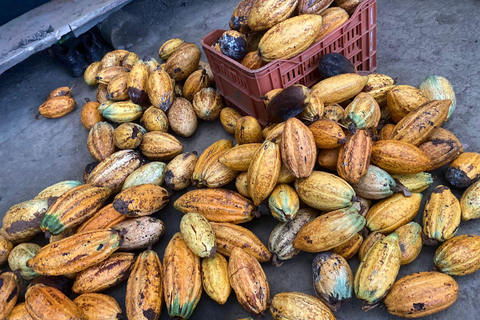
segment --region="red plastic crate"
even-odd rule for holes
[[[376,0],[366,0],[361,2],[351,17],[336,30],[295,57],[289,60],[275,60],[256,70],[250,70],[234,60],[213,49],[211,46],[217,38],[221,36],[225,30],[216,29],[202,39],[201,43],[215,78],[219,93],[224,97],[228,105],[258,119],[262,126],[266,124],[265,106],[263,101],[260,97],[272,89],[284,88],[297,83],[310,87],[322,79],[318,70],[318,60],[322,55],[334,52],[342,54],[355,64],[358,70],[364,73],[372,73],[377,67],[376,56],[376,23],[377,5]]]

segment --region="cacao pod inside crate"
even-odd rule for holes
[[[251,70],[211,47],[215,40],[222,35],[225,30],[216,29],[202,39],[201,43],[215,78],[219,93],[225,98],[228,106],[233,107],[244,113],[257,118],[262,125],[267,125],[264,102],[261,97],[270,90],[278,88],[284,88],[297,83],[310,87],[321,79],[318,68],[319,59],[322,55],[334,52],[342,54],[355,64],[359,73],[366,74],[374,72],[377,66],[376,55],[377,50],[376,39],[376,24],[377,4],[376,0],[365,0],[358,5],[355,11],[347,21],[337,29],[318,42],[310,46],[307,50],[288,60],[275,60],[256,70]]]

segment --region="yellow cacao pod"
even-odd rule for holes
[[[88,66],[84,73],[84,79],[86,84],[89,85],[98,85],[96,78],[97,73],[101,70],[102,70],[102,65],[101,61],[96,61],[98,62],[94,62]]]
[[[150,74],[148,79],[147,90],[150,101],[153,106],[160,108],[164,112],[168,110],[172,104],[174,99],[174,86],[168,73],[162,70],[156,70]]]
[[[340,177],[352,184],[358,183],[362,177],[366,175],[369,167],[372,147],[372,139],[366,130],[357,130],[353,135],[348,137],[347,141],[344,145],[340,147],[337,163],[337,171]]]
[[[248,311],[255,314],[259,314],[263,312],[267,309],[267,301],[270,297],[270,288],[265,274],[259,262],[246,251],[237,247],[232,250],[228,265],[228,271],[230,283],[240,304]]]
[[[10,313],[14,307],[17,301],[20,289],[18,282],[17,277],[13,272],[5,272],[0,275],[0,281],[2,285],[0,288],[0,301],[2,302],[0,305],[0,315],[2,319],[5,319]]]
[[[379,140],[390,140],[391,138],[392,133],[395,128],[395,125],[393,124],[387,124],[380,130],[379,135]]]
[[[0,235],[0,266],[4,264],[8,261],[8,257],[14,246],[13,243],[8,240],[3,236]]]
[[[358,129],[363,129],[376,128],[380,119],[381,115],[381,111],[379,106],[375,99],[368,93],[360,92],[350,104],[349,104],[344,111],[344,116],[343,123],[348,126],[354,126]]]
[[[327,36],[339,27],[349,19],[349,14],[343,9],[339,7],[330,7],[324,11],[321,15],[322,19],[322,24],[319,31],[316,35],[314,42],[315,43],[319,41]]]
[[[375,307],[386,295],[394,283],[400,268],[401,251],[398,240],[398,234],[393,233],[383,239],[376,242],[367,252],[360,264],[356,272],[354,279],[354,288],[356,297],[363,302],[362,310],[367,311]]]
[[[272,256],[271,254],[262,242],[252,232],[245,228],[240,226],[228,223],[212,223],[211,224],[214,232],[217,244],[217,251],[224,256],[230,257],[234,248],[242,248],[250,255],[260,262],[266,262],[271,260]]]
[[[210,158],[206,163],[201,175],[201,185],[204,185],[210,188],[216,188],[224,186],[235,179],[237,175],[237,172],[219,162],[219,158],[227,151],[224,150],[217,153]]]
[[[385,105],[387,101],[387,95],[389,91],[393,89],[396,81],[390,77],[382,74],[373,73],[368,75],[368,79],[366,84],[362,91],[370,94],[377,102],[381,107]]]
[[[163,302],[162,278],[163,270],[161,262],[156,252],[150,250],[146,250],[140,254],[136,260],[132,270],[128,279],[125,300],[126,313],[128,319],[137,320],[155,320],[159,319],[161,313]]]
[[[243,196],[247,198],[251,198],[248,192],[248,187],[247,172],[241,172],[237,177],[235,181],[235,185],[238,192],[239,193]]]
[[[198,159],[196,152],[187,152],[177,156],[169,162],[165,168],[165,182],[167,187],[173,190],[182,190],[186,188],[190,185],[192,176],[196,163]]]
[[[462,214],[462,220],[467,221],[471,219],[476,219],[480,218],[480,182],[476,182],[469,187],[463,194],[460,201],[461,208]]]
[[[200,299],[202,291],[200,258],[193,253],[187,246],[180,233],[176,233],[166,247],[163,262],[164,267],[163,280],[163,287],[165,300],[168,312],[171,318],[176,317],[180,317],[187,320],[192,314]]]
[[[233,134],[235,133],[235,130],[238,119],[242,117],[240,113],[234,109],[229,107],[224,107],[220,112],[220,120],[224,128],[228,133]]]
[[[73,301],[78,307],[81,311],[83,315],[85,320],[94,320],[113,319],[117,319],[122,315],[122,311],[118,303],[114,298],[104,294],[92,293],[85,293],[87,294],[82,294],[73,300]]]
[[[316,84],[312,88],[312,94],[316,95],[321,100],[326,104],[331,103],[339,103],[347,100],[357,95],[364,87],[367,82],[368,77],[352,73],[348,74],[342,74],[325,79]]]
[[[120,149],[134,149],[140,145],[144,134],[148,132],[144,128],[139,125],[135,123],[124,123],[114,129],[113,138],[113,144]]]
[[[303,319],[304,320],[335,320],[336,318],[329,308],[318,299],[315,297],[299,292],[285,292],[276,294],[273,299],[269,308],[273,318],[276,320],[288,319],[297,320]]]
[[[217,153],[225,151],[233,147],[233,142],[230,140],[223,139],[215,142],[204,150],[204,151],[200,156],[197,161],[192,175],[192,179],[193,183],[199,184],[199,187],[203,185],[202,179],[201,177],[206,165]]]
[[[40,232],[40,224],[43,219],[48,207],[48,200],[28,200],[13,206],[3,215],[1,234],[3,236],[8,240],[14,243],[18,243],[27,242]]]
[[[137,54],[133,52],[129,52],[123,57],[122,62],[122,66],[128,70],[132,70],[135,64],[140,60]],[[117,49],[116,51],[118,51]]]
[[[454,134],[447,130],[442,128],[436,128],[433,132],[419,147],[429,158],[431,162],[430,170],[434,170],[442,166],[451,162],[457,158],[463,151],[463,146]]]
[[[178,47],[184,43],[184,40],[178,38],[174,38],[168,40],[163,43],[159,50],[159,56],[162,60],[166,60],[175,52]]]
[[[228,273],[228,264],[226,259],[221,254],[217,253],[213,256],[208,258],[204,258],[201,265],[202,267],[202,283],[204,290],[209,297],[221,305],[225,304],[231,292],[231,288]]]
[[[455,187],[460,188],[465,188],[469,186],[475,182],[480,178],[480,154],[473,152],[467,152],[462,154],[452,162],[451,162],[446,171],[445,176],[448,182]]]
[[[394,315],[407,318],[418,318],[439,312],[448,308],[457,300],[459,288],[457,282],[451,277],[445,274],[438,272],[421,272],[411,274],[401,278],[395,282],[384,301],[388,312]]]
[[[152,160],[158,160],[163,161],[172,159],[176,156],[181,153],[183,149],[183,145],[172,135],[165,132],[157,131],[147,132],[143,137],[142,142],[140,146],[140,149],[143,155]]]
[[[435,264],[439,271],[454,276],[461,276],[470,274],[480,269],[480,258],[478,253],[480,249],[480,236],[476,235],[468,235],[468,234],[455,237],[448,240],[437,249],[435,253],[434,260]]]
[[[330,211],[351,206],[353,197],[355,197],[355,193],[353,189],[346,181],[341,178],[329,173],[318,171],[313,171],[311,175],[307,178],[295,180],[295,188],[301,200],[311,207],[314,208],[325,211]]]
[[[279,175],[281,163],[280,149],[278,145],[272,141],[266,140],[258,150],[254,154],[250,163],[247,174],[248,192],[251,196],[254,204],[258,206],[262,201],[268,198],[268,197],[275,187]]]
[[[218,162],[228,167],[233,170],[238,171],[247,171],[249,167],[255,153],[262,145],[261,143],[249,143],[247,144],[241,144],[229,149],[218,158]]]
[[[249,116],[245,116],[237,120],[237,124],[235,130],[235,138],[238,144],[260,143],[262,140],[262,130],[260,125],[258,121],[253,117]]]
[[[201,214],[195,213],[187,213],[182,218],[180,224],[180,231],[185,242],[191,251],[196,255],[202,258],[212,257],[215,255],[217,248],[215,240],[215,235],[209,222]]]
[[[423,232],[428,238],[442,242],[453,237],[458,230],[461,219],[461,208],[460,203],[456,197],[447,186],[439,185],[432,192],[427,200],[423,214]]]
[[[433,178],[430,173],[422,172],[418,172],[420,173],[412,174],[396,175],[392,175],[392,178],[396,179],[411,192],[419,193],[427,189],[431,185],[433,184]]]
[[[362,244],[359,249],[358,254],[359,259],[361,262],[364,258],[369,249],[378,241],[385,238],[385,235],[377,231],[373,231],[375,232],[370,233],[368,237],[362,242]]]
[[[395,230],[399,237],[399,243],[401,250],[401,265],[405,265],[410,263],[416,259],[420,253],[422,249],[423,245],[422,238],[422,228],[417,222],[411,222]]]
[[[100,162],[104,160],[116,151],[116,147],[113,140],[114,136],[114,130],[113,126],[106,122],[97,122],[90,130],[87,140],[87,147],[92,157],[96,160]]]
[[[374,143],[372,147],[371,163],[377,166],[392,174],[414,174],[425,170],[430,167],[431,163],[429,159],[422,150],[411,144],[405,142],[394,140],[382,140]]]
[[[269,197],[268,202],[269,207],[271,213],[274,218],[281,222],[285,222],[290,221],[294,219],[299,209],[300,205],[299,197],[294,189],[287,184],[278,184],[273,190]]]
[[[210,88],[204,88],[199,91],[194,95],[192,104],[195,112],[200,119],[207,121],[212,121],[219,117],[221,111],[224,106],[221,95],[214,90],[215,89],[208,87]]]
[[[401,226],[406,224],[412,220],[419,211],[422,198],[422,193],[413,193],[411,196],[407,197],[400,193],[398,193],[380,201],[371,207],[366,217],[367,222],[366,225],[370,231],[378,231],[384,233],[388,233],[392,232]]]
[[[48,100],[39,107],[39,114],[47,118],[58,118],[63,116],[71,112],[75,108],[76,104],[75,100],[73,98],[66,96],[59,96]]]
[[[290,17],[296,6],[297,6],[298,0],[279,1],[266,0],[254,1],[247,18],[248,27],[253,31],[266,30],[283,21]]]
[[[22,303],[18,304],[11,310],[11,311],[7,316],[5,319],[8,320],[31,320],[33,319],[29,314],[27,311],[25,302]]]
[[[169,122],[167,117],[165,113],[159,108],[151,106],[144,112],[140,120],[140,124],[147,130],[147,132],[153,131],[157,131],[168,132],[169,126]]]
[[[136,217],[150,215],[155,212],[160,210],[168,204],[169,200],[169,193],[163,188],[153,184],[143,184],[141,185],[133,186],[124,190],[115,196],[113,203],[113,208],[120,213],[129,217]]]
[[[414,87],[407,85],[399,85],[390,90],[387,96],[387,105],[389,113],[393,121],[397,123],[404,117],[412,111],[423,105],[429,101],[427,97],[419,90]]]
[[[332,120],[325,119],[321,119],[316,121],[308,127],[313,134],[315,142],[317,148],[324,149],[332,149],[337,148],[343,144],[347,141],[347,139],[343,130],[338,123]]]
[[[112,253],[118,249],[121,241],[121,237],[115,229],[101,229],[99,230],[88,231],[72,235],[57,242],[49,244],[43,247],[34,257],[27,261],[27,266],[34,271],[42,275],[64,275],[79,272],[108,258]]]
[[[125,73],[117,76],[110,81],[107,87],[108,94],[107,95],[107,99],[115,101],[119,101],[126,100],[129,98],[127,85],[129,77],[129,74]]]
[[[191,73],[197,69],[200,59],[201,53],[199,49],[195,44],[191,43],[185,42],[178,47],[168,59],[166,63],[165,70],[172,79],[176,81],[180,81],[186,79]]]
[[[95,79],[99,84],[108,85],[111,80],[121,74],[127,73],[128,71],[127,69],[121,66],[110,66],[112,67],[103,68],[99,71],[97,73],[95,77]]]
[[[184,84],[182,93],[184,98],[191,102],[193,99],[194,95],[202,89],[208,87],[209,81],[208,76],[206,70],[196,70],[189,75]]]
[[[363,241],[363,236],[358,233],[347,242],[333,249],[332,250],[333,253],[336,253],[340,255],[345,259],[347,260],[353,257],[358,251]]]
[[[38,320],[54,319],[63,320],[80,320],[85,319],[81,310],[77,305],[59,290],[55,288],[41,284],[36,284],[28,289],[25,295],[25,304],[27,311],[33,319]]]
[[[96,123],[103,121],[103,117],[99,111],[98,112],[99,103],[94,101],[90,101],[88,100],[86,104],[83,107],[81,113],[81,121],[86,130],[90,130]]]
[[[174,132],[180,136],[185,137],[189,137],[193,135],[196,131],[198,122],[196,114],[191,103],[187,100],[183,98],[177,97],[168,111],[168,118],[169,124],[171,128]]]
[[[127,91],[130,98],[134,103],[140,104],[146,101],[148,97],[148,83],[149,75],[148,70],[146,66],[143,61],[139,61],[133,65],[129,74],[127,85]]]

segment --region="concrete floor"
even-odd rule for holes
[[[81,78],[72,79],[60,65],[44,51],[33,56],[0,76],[0,127],[2,132],[0,139],[0,211],[2,215],[14,204],[33,198],[40,190],[56,182],[69,179],[81,180],[84,166],[92,160],[86,147],[87,132],[80,123],[80,112],[86,98],[95,99],[95,88],[86,86]],[[474,113],[480,100],[480,91],[476,88],[480,80],[480,50],[478,42],[480,38],[479,4],[477,0],[461,0],[452,5],[451,1],[382,0],[378,5],[378,71],[398,79],[399,84],[417,85],[428,75],[437,74],[447,77],[455,89],[458,101],[457,109],[453,117],[444,127],[454,132],[463,144],[466,151],[479,151],[478,126],[480,115]],[[125,10],[141,19],[149,31],[149,38],[130,49],[138,54],[156,57],[160,45],[169,38],[178,37],[200,45],[200,39],[212,29],[227,28],[231,13],[238,0],[213,1],[139,0],[126,6]],[[265,263],[264,268],[270,283],[272,296],[282,291],[300,291],[313,295],[311,264],[314,254],[301,254],[278,269]],[[459,300],[448,310],[425,318],[431,320],[480,319],[480,272],[471,275],[457,278],[460,288]],[[76,83],[73,93],[79,107],[63,118],[35,120],[35,114],[52,89]],[[204,293],[191,319],[235,319],[249,317],[248,313],[239,305],[233,293],[225,306],[220,307]],[[203,151],[208,145],[221,138],[235,138],[225,132],[218,120],[210,123],[202,122],[193,137],[181,140],[185,151]],[[360,302],[356,299],[345,304],[337,314],[337,319],[399,319],[388,314],[385,309],[377,308],[365,315],[360,309]],[[161,257],[171,236],[178,231],[181,214],[170,205],[155,215],[165,222],[168,231],[154,247]],[[401,268],[399,276],[432,269],[434,248],[426,247],[416,261]],[[276,222],[270,217],[263,217],[246,225],[265,243]],[[461,222],[459,234],[480,234],[480,221]],[[105,292],[115,297],[124,308],[125,283]],[[439,169],[435,174],[438,183],[442,183],[444,170]],[[352,270],[356,269],[358,262],[356,258],[350,260]],[[168,319],[168,313],[164,310],[160,319]],[[415,220],[421,223],[421,212]],[[269,313],[264,319],[272,319]],[[179,195],[172,197],[172,203]],[[461,191],[455,190],[458,197]]]

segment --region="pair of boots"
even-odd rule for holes
[[[103,57],[104,47],[99,37],[90,31],[80,37],[80,44],[76,46],[72,45],[70,46],[63,44],[57,44],[52,46],[51,49],[53,53],[60,61],[68,71],[72,77],[78,77],[83,75],[88,65],[96,61],[100,61]]]

